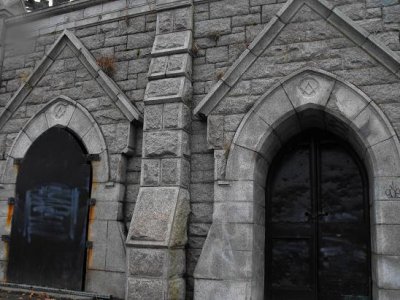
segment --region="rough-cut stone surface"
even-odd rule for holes
[[[158,242],[161,244],[167,244],[172,221],[175,210],[179,190],[176,188],[162,188],[158,189],[146,188],[142,188],[138,196],[139,201],[136,206],[130,231],[131,235],[127,240],[151,241]]]
[[[150,133],[146,132],[144,135],[144,153],[143,153],[145,157],[151,157],[174,156],[180,156],[188,154],[188,141],[187,134],[182,131],[164,131],[162,132],[154,132]]]
[[[363,32],[357,35],[347,27],[337,30],[340,19],[331,16],[328,23],[323,19],[330,11],[316,11],[305,5],[290,20],[291,12],[276,16],[286,1],[256,0],[217,0],[213,1],[157,0],[153,4],[136,0],[89,3],[86,7],[70,6],[58,14],[39,13],[36,21],[26,21],[30,36],[18,42],[17,29],[6,25],[7,41],[0,41],[1,65],[0,106],[1,112],[66,28],[73,32],[88,50],[81,53],[69,45],[51,56],[51,61],[40,67],[45,75],[30,80],[30,85],[20,91],[26,98],[0,127],[0,175],[9,170],[3,178],[2,200],[14,195],[17,172],[10,157],[22,158],[31,143],[52,124],[67,126],[87,143],[89,152],[100,153],[101,161],[92,163],[94,183],[91,196],[99,201],[90,220],[89,237],[94,246],[86,273],[86,290],[132,299],[263,299],[262,291],[254,292],[254,286],[264,285],[258,276],[261,263],[253,267],[247,265],[246,251],[251,251],[251,238],[259,239],[265,232],[256,224],[252,235],[248,226],[214,227],[210,234],[225,236],[220,242],[224,249],[218,249],[217,243],[205,247],[214,259],[206,264],[212,270],[216,261],[220,269],[210,277],[222,277],[222,272],[245,277],[246,281],[197,279],[195,294],[193,274],[213,221],[248,222],[252,217],[261,219],[265,182],[253,186],[253,175],[258,180],[266,176],[250,166],[255,160],[266,169],[273,155],[252,156],[252,151],[275,153],[288,138],[302,128],[324,123],[327,129],[347,138],[349,129],[361,132],[352,145],[358,152],[379,154],[375,159],[366,160],[372,183],[371,197],[375,199],[372,223],[383,238],[375,241],[380,253],[373,260],[374,299],[398,299],[399,293],[396,230],[391,227],[398,225],[398,157],[390,151],[398,144],[392,137],[399,134],[400,91],[399,72],[389,56],[372,57],[367,53],[379,53],[382,44],[399,54],[399,4],[397,0],[328,1],[338,14],[353,19]],[[136,203],[142,208],[153,210],[154,214],[143,214],[142,224],[168,225],[162,213],[168,212],[168,193],[141,193],[143,189],[178,189],[175,227],[170,232],[177,255],[171,255],[170,250],[154,248],[149,241],[144,248],[127,247],[128,266],[124,265],[124,232],[129,228]],[[96,59],[111,58],[114,62],[114,71],[110,77],[130,102],[144,113],[144,123],[131,126],[115,103],[114,87],[103,84],[109,81],[98,75]],[[257,118],[240,127],[242,120],[259,99],[286,76],[302,68],[315,68],[330,72],[360,89],[369,99],[329,77],[311,73],[284,83],[257,111]],[[37,115],[46,104],[61,95],[67,96],[84,107],[94,119],[84,119],[81,110],[67,111],[59,121],[53,112]],[[191,112],[213,90],[217,90],[220,103],[207,120]],[[326,105],[332,115],[323,117],[303,112],[304,105]],[[299,122],[273,127],[281,115],[290,116],[294,107],[298,110]],[[242,184],[235,182],[228,186],[229,173],[237,170],[234,180],[252,179]],[[166,232],[153,226],[145,234],[164,237]],[[93,126],[96,122],[105,141],[103,146],[94,134]],[[0,251],[0,276],[7,259],[5,251]],[[232,262],[227,268],[217,256],[225,253]],[[82,53],[95,57],[88,70]],[[275,134],[265,145],[261,132]],[[35,115],[37,120],[20,134],[23,127]],[[4,219],[7,215],[7,206],[4,200],[0,210]],[[253,213],[247,199],[257,198]],[[258,33],[270,31],[268,38],[259,40]],[[170,270],[176,280],[163,278]],[[230,155],[237,160],[226,168]],[[239,71],[232,76],[230,66],[236,66]],[[244,134],[234,141],[238,128]],[[264,258],[256,253],[253,257],[260,262]],[[278,21],[271,28],[266,24],[272,20]],[[188,227],[185,222],[190,205],[190,211]],[[241,203],[225,203],[227,198]],[[394,129],[384,128],[387,121]],[[9,228],[3,228],[2,233],[9,234]],[[370,41],[378,41],[376,48]],[[277,35],[287,21],[287,26]],[[372,146],[365,152],[366,144]]]
[[[145,96],[145,129],[143,143],[143,155],[146,159],[142,163],[142,178],[139,194],[127,240],[128,251],[131,255],[127,262],[130,271],[128,283],[128,292],[134,288],[137,279],[145,279],[151,276],[158,280],[162,280],[162,293],[166,299],[184,299],[186,293],[184,275],[186,254],[183,248],[187,241],[187,221],[190,199],[188,190],[189,184],[190,164],[188,159],[190,152],[189,146],[190,112],[188,105],[191,98],[192,85],[190,79],[192,72],[192,61],[189,53],[192,47],[192,7],[159,12],[157,16],[156,36],[152,51],[152,56]],[[151,264],[154,259],[154,266],[147,268],[146,264]]]

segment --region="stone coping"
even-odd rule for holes
[[[16,92],[7,104],[4,111],[0,116],[0,128],[5,124],[19,106],[30,93],[40,79],[54,61],[59,53],[60,53],[67,43],[71,46],[80,60],[86,67],[90,73],[113,101],[123,114],[130,122],[137,121],[142,122],[143,118],[141,113],[131,102],[115,82],[107,76],[101,68],[97,64],[94,58],[77,37],[71,32],[65,29],[64,31],[31,74],[26,81]]]
[[[63,4],[46,8],[37,10],[32,12],[25,12],[24,14],[15,16],[9,19],[7,23],[15,23],[31,21],[48,17],[55,15],[63,14],[69,12],[76,10],[83,9],[87,7],[107,2],[115,1],[117,0],[76,0],[69,3],[63,3]]]
[[[400,57],[380,41],[358,25],[352,20],[331,4],[324,0],[289,0],[277,13],[242,54],[228,70],[225,74],[198,105],[194,110],[194,114],[206,116],[210,115],[213,110],[231,89],[262,53],[266,49],[268,48],[275,39],[300,9],[303,5],[307,5],[323,17],[328,22],[336,28],[390,71],[400,77]]]

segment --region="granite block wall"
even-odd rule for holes
[[[182,110],[182,105],[173,106],[165,95],[170,95],[171,90],[181,82],[177,79],[185,76],[186,86],[191,82],[191,101],[185,101],[184,110],[192,110],[211,90],[286,2],[277,0],[212,0],[174,1],[117,0],[113,1],[94,1],[89,4],[71,4],[70,9],[50,14],[35,12],[28,16],[15,16],[6,21],[5,39],[1,45],[3,55],[2,60],[0,92],[0,106],[2,110],[52,46],[65,28],[73,32],[96,60],[110,59],[114,70],[109,76],[128,98],[147,118],[144,124],[135,121],[134,148],[126,159],[126,173],[122,176],[125,190],[118,222],[123,225],[120,229],[102,224],[101,230],[127,233],[142,180],[147,187],[165,184],[156,173],[161,166],[152,167],[151,162],[171,159],[164,153],[152,154],[142,163],[143,138],[153,133],[156,140],[158,132],[170,128],[159,120],[160,115],[171,115],[170,120],[181,119],[177,127],[189,138],[190,154],[183,157],[181,170],[191,170],[182,184],[190,191],[190,210],[186,251],[186,299],[192,299],[194,287],[193,273],[212,222],[214,202],[214,185],[220,170],[215,170],[215,158],[222,160],[229,151],[233,137],[242,119],[259,97],[281,79],[300,68],[313,67],[328,71],[355,85],[375,101],[389,118],[397,132],[400,130],[399,103],[400,84],[399,79],[312,10],[304,8],[263,53],[257,58],[257,62],[242,74],[240,82],[233,87],[207,120],[200,115],[191,114],[191,123],[184,119],[181,113],[171,114],[167,110]],[[79,62],[72,51],[64,50],[0,132],[0,158],[5,160],[13,142],[23,125],[52,99],[61,94],[75,100],[89,110],[99,124],[109,147],[110,165],[118,165],[117,153],[121,152],[129,124],[96,84],[88,71]],[[398,0],[335,0],[329,2],[345,15],[399,55],[400,5]],[[157,31],[157,15],[163,23],[158,28],[168,28],[168,12],[193,4],[193,27],[178,21],[192,19],[185,15],[175,17],[170,29]],[[96,259],[105,271],[107,265],[117,281],[125,285],[125,266],[115,266],[113,260],[104,253]],[[182,53],[169,53],[170,34],[183,35]],[[100,282],[107,277],[107,273],[93,273]],[[192,28],[190,41],[183,36],[186,28]],[[149,104],[145,110],[145,96]],[[115,182],[119,173],[114,171]],[[23,34],[24,38],[14,38]]]

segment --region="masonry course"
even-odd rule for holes
[[[120,298],[135,299],[144,295],[149,299],[195,299],[195,270],[212,223],[217,224],[225,216],[216,214],[214,210],[230,212],[227,217],[246,222],[252,217],[251,207],[216,204],[223,197],[224,189],[217,183],[225,178],[225,165],[236,134],[243,119],[259,99],[281,80],[301,69],[312,68],[324,70],[352,84],[369,97],[388,118],[397,134],[400,129],[399,77],[323,17],[308,6],[303,6],[266,48],[249,50],[250,45],[277,15],[287,2],[272,0],[154,1],[123,1],[117,0],[79,8],[76,3],[54,15],[38,12],[25,16],[32,30],[22,42],[11,33],[18,29],[24,16],[14,16],[5,21],[6,30],[1,43],[2,57],[0,97],[2,111],[66,28],[74,35],[97,61],[102,58],[111,58],[115,71],[107,75],[142,116],[143,120],[128,121],[115,102],[96,80],[96,75],[83,64],[76,50],[68,44],[53,58],[49,67],[0,130],[0,166],[5,165],[14,141],[27,122],[52,100],[63,95],[82,105],[93,116],[105,139],[110,172],[104,190],[113,191],[121,184],[121,194],[111,193],[108,200],[100,201],[90,231],[94,242],[93,255],[88,274],[86,289],[97,293],[110,293]],[[400,56],[400,5],[398,1],[360,0],[335,0],[328,3],[395,54]],[[215,89],[225,93],[206,119],[200,114],[195,114],[194,109]],[[236,82],[224,80],[243,52],[252,64],[238,74]],[[244,255],[237,258],[241,276],[247,277],[252,271]],[[237,235],[250,236],[247,226],[228,228]],[[159,215],[160,220],[147,228],[145,221]],[[251,241],[242,240],[240,245],[246,249],[251,248]],[[196,294],[196,299],[206,299],[207,292]],[[388,239],[384,245],[391,249],[397,249]],[[131,221],[133,216],[142,227],[138,228]],[[237,166],[243,176],[247,176],[243,166]],[[224,231],[223,227],[216,227],[214,232]],[[400,288],[393,282],[390,289]],[[392,236],[388,229],[384,235]],[[146,240],[141,234],[151,237]],[[179,217],[180,223],[173,218]]]

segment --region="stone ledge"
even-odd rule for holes
[[[156,104],[174,102],[180,101],[185,103],[189,101],[190,97],[190,92],[192,88],[191,83],[186,77],[175,77],[177,78],[159,79],[161,80],[150,81],[147,86],[144,100],[146,104]]]
[[[149,80],[153,80],[168,77],[173,77],[184,76],[190,79],[192,72],[192,60],[190,54],[174,54],[176,55],[157,57],[151,60],[150,68],[148,76]]]
[[[163,10],[181,7],[182,6],[187,6],[192,5],[193,0],[155,0],[156,10]]]
[[[159,56],[175,54],[184,53],[189,53],[192,43],[192,31],[182,31],[180,32],[176,32],[158,35],[156,36],[153,47],[151,52],[152,56]]]

